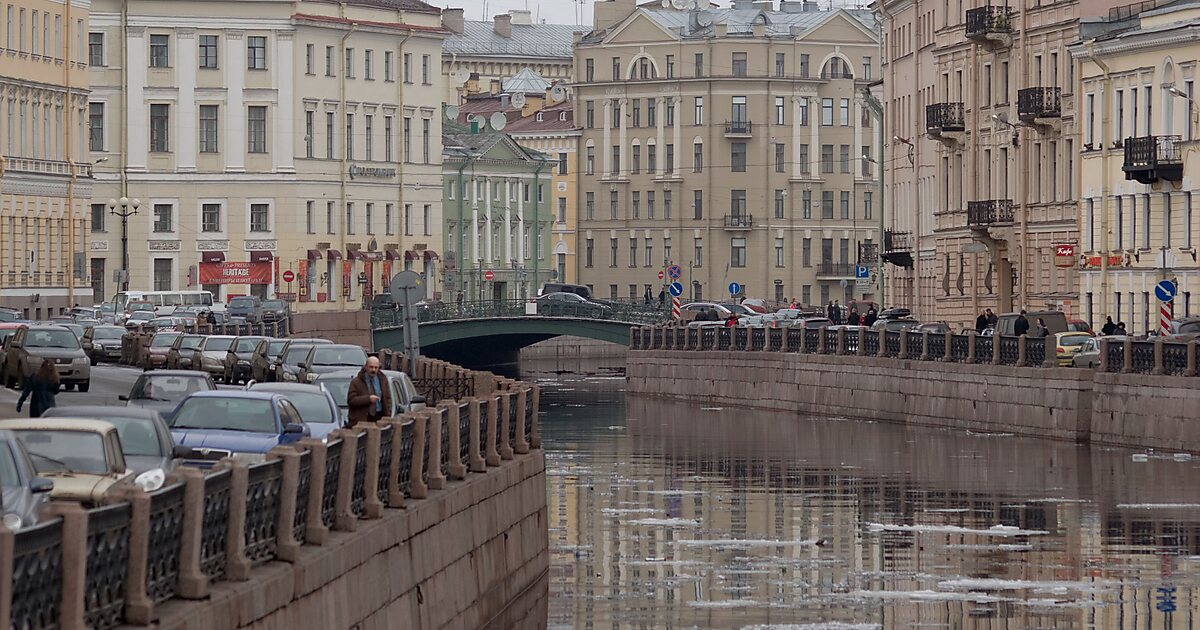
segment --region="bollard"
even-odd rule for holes
[[[58,627],[64,630],[83,630],[88,627],[85,622],[86,596],[86,583],[88,514],[78,503],[68,502],[50,502],[43,511],[42,515],[47,521],[56,517],[62,517],[60,546],[61,550],[61,596],[59,607]]]
[[[929,360],[929,331],[921,331],[921,353],[919,356],[919,360],[925,361]]]
[[[818,342],[817,347],[816,354],[826,354],[825,341],[825,332],[824,327],[818,328]]]
[[[1163,364],[1163,339],[1161,335],[1155,337],[1154,342],[1154,366],[1151,372],[1152,375],[1161,375],[1164,373]]]
[[[499,429],[499,419],[500,403],[501,397],[497,394],[493,392],[487,399],[487,407],[486,446],[484,456],[486,465],[492,467],[499,466],[501,462],[501,457],[497,449],[497,436]]]
[[[469,442],[469,472],[486,472],[486,463],[480,448],[481,437],[480,433],[481,401],[477,396],[468,400]]]
[[[903,329],[899,331],[899,349],[897,357],[899,359],[904,359],[908,358],[908,329]]]
[[[364,480],[364,507],[363,518],[370,519],[382,518],[384,506],[378,492],[380,475],[388,472],[380,470],[381,432],[379,424],[366,424],[361,427],[366,431],[366,447],[365,451],[366,465]]]
[[[843,328],[839,328],[836,333],[836,342],[837,348],[836,350],[838,355],[843,355],[847,354],[846,349],[846,330]]]
[[[442,470],[441,461],[441,447],[443,438],[442,431],[442,410],[427,408],[419,412],[425,416],[429,424],[429,439],[426,468],[429,489],[434,490],[445,488],[446,478]]]
[[[1198,344],[1197,340],[1194,339],[1187,342],[1187,364],[1183,376],[1192,377],[1196,376],[1197,372],[1197,350]]]
[[[513,449],[516,454],[527,454],[530,450],[530,446],[526,440],[525,433],[525,428],[527,405],[531,405],[530,397],[532,389],[525,385],[517,390],[516,412],[517,426],[515,433],[516,437],[513,445]]]
[[[954,335],[952,331],[947,331],[944,335],[944,354],[942,360],[944,362],[953,362],[953,343]]]
[[[1099,361],[1097,370],[1101,372],[1108,372],[1108,348],[1111,341],[1106,337],[1101,337],[1099,341]]]
[[[532,423],[530,441],[531,439],[530,447],[533,449],[541,449],[541,440],[539,416],[540,410],[540,385],[533,385],[531,393],[532,415]]]
[[[422,413],[404,414],[413,420],[413,447],[409,480],[409,497],[416,499],[423,499],[428,497],[428,487],[424,480],[426,450],[425,447],[428,416]]]
[[[1120,373],[1131,373],[1133,370],[1132,345],[1132,338],[1128,336],[1123,341],[1124,348],[1123,349],[1123,365]]]
[[[125,585],[125,617],[127,621],[139,625],[149,625],[154,619],[154,603],[147,593],[146,586],[148,569],[150,522],[150,496],[135,485],[114,491],[114,499],[130,503],[129,543],[129,552]]]
[[[1016,367],[1023,367],[1026,365],[1027,349],[1027,335],[1023,334],[1018,337],[1018,354],[1016,362]]]
[[[998,334],[994,334],[992,338],[992,365],[1000,365],[1001,361],[1001,343],[1002,337]]]
[[[246,581],[250,578],[251,564],[245,556],[245,535],[248,481],[248,467],[246,463],[230,458],[226,458],[220,461],[230,468],[231,473],[229,491],[229,516],[226,540],[226,578],[231,581]]]
[[[870,328],[864,327],[857,332],[857,341],[854,355],[865,356],[865,337]]]
[[[351,507],[356,464],[356,453],[359,437],[357,429],[340,429],[330,433],[330,441],[341,439],[340,460],[334,505],[334,529],[338,531],[352,532],[356,530],[358,520]]]
[[[448,439],[449,445],[448,451],[450,455],[447,473],[450,478],[459,480],[465,479],[467,470],[461,459],[461,428],[462,422],[469,421],[461,417],[461,409],[457,401],[444,401],[438,404],[440,408],[444,406],[448,421],[447,425],[450,430],[448,436],[443,436],[443,439]]]
[[[500,409],[499,433],[500,443],[499,449],[500,457],[504,460],[510,460],[514,458],[513,446],[510,440],[511,424],[512,420],[511,415],[512,407],[513,403],[511,391],[504,391],[500,393]]]
[[[404,508],[404,494],[400,486],[399,471],[405,422],[398,417],[378,421],[380,426],[390,426],[393,433],[393,437],[391,445],[391,460],[389,469],[385,471],[381,470],[380,474],[387,474],[387,508]]]
[[[1048,335],[1042,340],[1045,348],[1044,353],[1044,357],[1042,367],[1051,368],[1057,367],[1057,347],[1054,335]]]
[[[184,599],[203,599],[208,597],[208,578],[201,567],[201,554],[204,507],[204,474],[198,469],[187,467],[181,467],[172,473],[178,475],[184,484],[183,518],[181,529],[179,572],[176,595]]]

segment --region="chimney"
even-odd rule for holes
[[[802,12],[814,12],[819,11],[819,6],[817,2],[807,0],[803,0],[803,7]]]
[[[442,22],[444,27],[456,34],[462,34],[464,30],[464,9],[460,8],[447,8],[442,11]]]
[[[602,31],[620,22],[637,10],[635,0],[596,0],[593,5],[593,30],[597,32]]]
[[[732,7],[733,9],[742,10],[749,10],[754,8],[754,4],[753,0],[733,0]]]
[[[758,9],[762,11],[769,12],[774,11],[773,0],[754,0],[753,5]]]
[[[494,31],[503,38],[511,38],[512,34],[512,16],[508,14],[498,15],[494,17]]]
[[[801,0],[780,0],[780,11],[791,14],[800,13],[803,11],[803,4]]]
[[[727,36],[727,31],[728,25],[723,22],[714,25],[713,28],[714,36],[719,38]]]
[[[527,26],[532,25],[532,12],[528,10],[510,10],[509,14],[511,17],[511,23],[514,25],[522,25]]]

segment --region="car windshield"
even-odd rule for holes
[[[235,298],[229,301],[229,306],[234,307],[253,307],[255,304],[255,300],[252,298]]]
[[[127,456],[165,456],[161,443],[158,438],[154,424],[151,420],[142,418],[118,417],[102,418],[111,423],[117,430],[123,453]]]
[[[336,419],[328,404],[328,400],[323,393],[309,392],[281,392],[290,400],[299,412],[303,421],[307,423],[334,423]]]
[[[129,316],[128,320],[144,321],[148,321],[154,318],[154,313],[151,311],[136,311]]]
[[[268,345],[266,352],[267,355],[271,357],[277,357],[280,353],[287,342],[286,340],[279,340],[275,341],[271,341]]]
[[[285,308],[285,302],[282,300],[267,300],[262,303],[262,307],[265,309],[272,309],[281,310]]]
[[[261,340],[257,338],[241,338],[237,340],[234,352],[252,352],[257,346]]]
[[[204,351],[209,352],[215,351],[222,352],[228,351],[232,345],[234,340],[233,338],[217,338],[208,338],[206,343],[204,345]]]
[[[68,330],[30,330],[26,337],[25,344],[26,347],[60,348],[74,349],[79,347],[79,342],[74,333]]]
[[[282,362],[286,365],[298,365],[300,361],[306,357],[312,346],[308,345],[293,345],[288,348],[288,350]]]
[[[351,377],[347,376],[346,377],[322,378],[318,380],[318,384],[323,385],[329,392],[339,407],[344,407],[348,406],[348,391]]]
[[[151,340],[150,347],[165,348],[171,346],[179,335],[177,334],[156,334]]]
[[[366,356],[365,352],[362,348],[346,346],[347,347],[318,347],[314,353],[313,363],[319,365],[329,365],[360,366],[364,364],[366,360]]]
[[[129,398],[135,399],[173,402],[180,400],[193,393],[212,390],[206,377],[200,376],[149,375],[141,378],[135,385]]]
[[[278,433],[271,401],[259,399],[207,397],[193,397],[184,401],[173,416],[171,427],[178,429],[212,429],[264,433]]]
[[[198,348],[205,338],[202,336],[197,335],[195,336],[184,336],[180,344],[180,349],[194,349]]]
[[[131,303],[129,307],[131,311],[153,311],[154,307],[150,302],[146,302],[144,303]]]
[[[1077,335],[1064,335],[1060,337],[1059,345],[1066,346],[1080,346],[1090,339],[1090,335],[1082,334]]]
[[[115,327],[98,327],[93,329],[92,334],[92,338],[95,340],[120,339],[126,332],[124,329]]]
[[[0,447],[0,486],[9,487],[17,487],[23,485],[19,474],[13,449],[15,445],[8,443]]]
[[[31,455],[35,468],[39,472],[57,472],[68,471],[87,474],[108,474],[108,467],[104,454],[104,444],[100,434],[84,431],[48,430],[16,430],[18,437]]]

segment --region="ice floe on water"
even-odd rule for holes
[[[1005,598],[978,592],[951,592],[924,590],[916,591],[858,591],[850,592],[847,596],[852,598],[867,599],[934,601],[966,601],[976,603],[993,603],[1013,600],[1009,598]]]
[[[1043,530],[1027,530],[1012,526],[998,525],[985,529],[969,528],[950,525],[899,525],[876,523],[868,523],[869,530],[875,532],[902,532],[925,533],[968,534],[987,536],[999,536],[1003,537],[1037,535],[1046,535],[1050,532]]]
[[[1194,503],[1145,503],[1141,504],[1119,504],[1115,507],[1119,509],[1134,509],[1143,510],[1166,509],[1200,509],[1200,504]]]
[[[762,604],[756,600],[744,599],[736,600],[723,600],[719,601],[699,600],[694,600],[689,602],[689,606],[700,608],[736,608],[757,607]]]
[[[741,630],[879,630],[883,627],[879,624],[861,623],[825,622],[818,623],[798,624],[764,624],[748,626],[744,626]]]
[[[700,521],[694,519],[676,518],[647,518],[628,521],[629,525],[656,526],[676,528],[695,528],[701,525]]]
[[[1035,592],[1053,593],[1104,591],[1119,587],[1120,583],[1112,580],[1074,581],[1042,581],[990,578],[963,578],[942,581],[937,584],[938,588],[952,591],[971,590],[1001,591],[1028,590]]]
[[[659,514],[662,510],[654,508],[604,508],[601,510],[601,514],[613,516],[639,514]]]
[[[687,547],[709,547],[717,549],[736,549],[781,547],[814,546],[819,546],[822,542],[816,539],[808,540],[736,539],[683,539],[675,541],[675,545]]]

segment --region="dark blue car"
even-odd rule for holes
[[[230,456],[248,463],[265,462],[266,454],[273,446],[291,444],[311,434],[295,406],[282,394],[247,391],[209,391],[192,394],[182,401],[170,419],[171,434],[176,445],[175,456],[183,460],[183,464],[207,467],[224,457]]]

